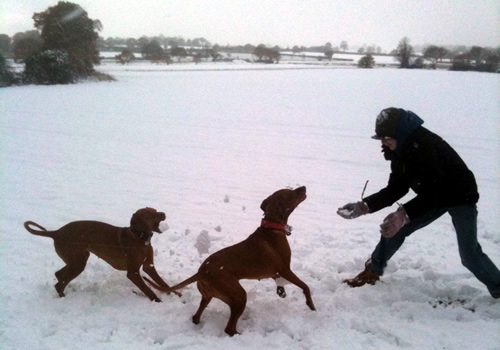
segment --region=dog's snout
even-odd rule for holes
[[[166,219],[166,214],[162,212],[158,212],[159,217],[162,221]]]
[[[306,192],[306,186],[302,186],[300,187],[299,187],[295,190],[297,193],[304,194],[305,196]]]
[[[301,201],[305,200],[307,197],[306,191],[306,187],[304,186],[303,186],[296,189],[295,192],[297,194],[297,198]]]

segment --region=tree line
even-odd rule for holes
[[[52,84],[57,83],[68,83],[92,76],[102,79],[111,79],[94,71],[94,65],[100,64],[99,51],[117,51],[116,59],[125,64],[139,54],[150,61],[173,63],[174,57],[179,60],[190,55],[196,63],[204,58],[216,61],[222,59],[221,51],[228,53],[251,53],[261,62],[278,63],[283,49],[277,46],[271,47],[261,44],[254,46],[250,44],[221,47],[217,44],[213,45],[205,38],[185,39],[181,37],[166,37],[162,35],[150,38],[145,36],[138,38],[101,38],[98,33],[102,30],[102,23],[98,20],[90,19],[85,11],[77,4],[61,1],[57,5],[50,7],[45,11],[33,14],[34,30],[14,34],[12,38],[5,34],[0,34],[0,87],[18,83]],[[471,70],[497,72],[500,60],[500,47],[494,49],[475,46],[469,49],[462,47],[452,49],[431,45],[425,48],[422,55],[417,55],[408,38],[404,37],[390,54],[399,62],[401,68],[424,68],[424,59],[431,61],[430,68],[434,68],[447,57],[452,63],[451,70]],[[323,45],[310,47],[296,46],[286,49],[294,54],[308,52],[322,52],[325,58],[331,60],[335,52],[348,52],[349,44],[342,40],[339,46],[334,46],[329,42]],[[381,48],[373,45],[360,47],[358,54],[367,54],[358,61],[358,67],[371,68],[376,64],[372,54],[381,54]],[[25,70],[18,76],[10,70],[4,57],[12,57],[17,61],[25,62]]]
[[[422,57],[415,57],[413,48],[408,37],[404,37],[399,43],[394,55],[400,63],[400,68],[423,68],[424,64],[423,58],[428,60],[432,63],[430,67],[435,69],[438,62],[442,62],[444,58],[449,58],[452,63],[449,70],[462,71],[470,71],[497,72],[499,68],[500,58],[500,47],[495,49],[489,48],[485,48],[478,46],[472,46],[469,50],[465,50],[456,54],[450,55],[450,51],[443,47],[431,45],[425,48]]]

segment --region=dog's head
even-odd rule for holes
[[[280,223],[286,223],[289,216],[298,205],[307,198],[306,191],[306,187],[302,186],[295,189],[296,190],[288,189],[282,189],[277,191],[264,200],[261,205],[261,208],[264,212],[264,217],[269,220]]]
[[[152,208],[147,207],[140,209],[135,213],[133,215],[130,222],[131,227],[134,231],[147,233],[151,235],[154,233],[152,232],[162,233],[159,227],[160,223],[166,219],[165,213],[158,211]]]

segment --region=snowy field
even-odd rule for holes
[[[480,191],[478,234],[483,250],[500,266],[500,123],[500,76],[493,74],[386,69],[276,69],[287,65],[251,66],[251,70],[236,69],[237,65],[191,65],[193,70],[154,69],[144,64],[124,66],[109,64],[98,68],[117,77],[116,83],[84,83],[67,86],[26,86],[0,89],[1,170],[0,253],[0,346],[1,350],[200,349],[364,349],[500,349],[500,302],[490,297],[485,287],[461,266],[455,235],[449,215],[411,236],[390,262],[386,273],[379,284],[350,290],[341,280],[358,274],[379,239],[378,224],[397,206],[354,220],[344,220],[334,213],[344,203],[359,200],[365,181],[370,179],[366,195],[386,186],[390,164],[382,159],[379,142],[370,139],[378,111],[392,105],[413,110],[425,120],[425,126],[447,139],[475,173]],[[54,272],[64,265],[53,249],[52,239],[29,235],[22,222],[32,219],[48,229],[57,229],[70,221],[88,219],[103,221],[117,226],[128,226],[131,214],[146,205],[166,212],[169,230],[152,238],[157,269],[168,283],[177,283],[194,273],[208,254],[200,254],[195,246],[198,237],[208,237],[210,253],[243,240],[260,225],[262,200],[279,188],[307,185],[308,197],[293,213],[288,223],[295,228],[289,240],[292,251],[292,269],[311,289],[317,312],[310,311],[299,288],[287,284],[287,299],[277,297],[273,280],[241,281],[248,294],[247,308],[237,325],[241,335],[230,338],[223,331],[229,315],[227,305],[214,299],[196,326],[190,320],[201,298],[194,284],[182,290],[183,297],[161,294],[162,304],[151,302],[121,273],[92,255],[84,272],[67,287],[65,299],[56,296]]]

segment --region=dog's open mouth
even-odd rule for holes
[[[158,222],[153,228],[153,231],[159,233],[160,235],[163,231],[160,229],[159,224]]]
[[[166,220],[166,216],[165,213],[161,212],[158,212],[154,220],[155,220],[155,225],[154,223],[153,231],[158,233],[160,234],[168,230],[168,226],[166,222],[163,220]]]

